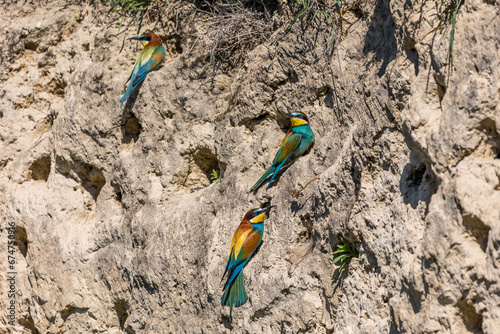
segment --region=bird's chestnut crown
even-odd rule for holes
[[[133,40],[137,40],[144,46],[145,46],[150,42],[154,40],[155,41],[161,43],[161,39],[156,35],[153,33],[149,32],[140,36],[129,38]]]

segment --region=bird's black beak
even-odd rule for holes
[[[276,205],[271,205],[273,206],[269,206],[261,209],[261,212],[267,212],[274,207],[276,207]]]
[[[129,40],[141,40],[141,37],[138,36],[136,37],[129,38]]]
[[[294,115],[290,113],[285,113],[287,114],[283,114],[286,116],[290,118],[296,117]]]

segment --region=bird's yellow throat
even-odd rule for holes
[[[292,127],[296,127],[304,125],[307,125],[308,123],[308,122],[302,119],[298,118],[291,118],[291,123]]]
[[[264,212],[262,213],[249,221],[252,223],[259,223],[263,222],[263,221],[265,217],[265,213],[267,212]]]

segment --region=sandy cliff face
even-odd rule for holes
[[[436,33],[438,2],[375,0],[345,14],[345,34],[334,53],[327,49],[332,28],[318,16],[277,28],[269,38],[248,52],[244,64],[212,78],[207,51],[197,37],[203,30],[202,16],[191,2],[175,3],[160,25],[146,22],[142,30],[153,29],[166,41],[167,57],[162,68],[148,76],[138,93],[124,109],[118,104],[139,47],[124,39],[135,34],[132,28],[118,33],[118,23],[110,24],[94,8],[54,1],[39,5],[2,5],[0,85],[0,250],[6,259],[9,222],[17,225],[16,327],[2,316],[0,330],[9,333],[222,333],[231,331],[249,333],[388,333],[495,333],[500,327],[500,34],[499,2],[473,0],[463,3],[457,19],[453,64],[448,63],[446,45]],[[244,271],[250,302],[235,310],[230,324],[227,309],[220,306],[221,279],[231,237],[246,211],[267,204],[277,205],[267,219],[263,247]],[[271,162],[289,123],[283,113],[304,110],[317,137],[313,150],[291,166],[268,191],[247,192]],[[338,232],[349,238],[361,254],[352,261],[347,275],[340,275],[331,264]],[[290,22],[296,8],[277,1],[274,16]],[[8,282],[1,280],[0,309],[8,308]],[[210,182],[211,169],[221,170],[223,181],[217,185]],[[298,198],[291,193],[317,177]],[[9,270],[1,261],[2,276]]]

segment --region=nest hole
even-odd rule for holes
[[[422,201],[428,204],[432,196],[437,190],[437,186],[432,173],[420,156],[418,152],[412,151],[410,154],[410,162],[405,167],[402,174],[400,182],[400,189],[404,202],[411,205],[414,210],[419,204]]]
[[[215,169],[220,179],[222,176],[223,171],[221,168],[217,159],[216,155],[212,153],[210,149],[206,148],[200,148],[193,152],[186,155],[185,157],[186,161],[182,169],[174,175],[173,182],[174,183],[191,190],[199,189],[208,186],[212,183],[212,175]]]
[[[51,167],[51,161],[50,156],[43,156],[38,159],[34,161],[31,165],[29,169],[30,173],[32,179],[38,181],[47,181],[50,173]]]
[[[482,315],[478,314],[474,307],[470,303],[465,300],[460,300],[457,304],[459,311],[460,316],[462,319],[465,326],[469,332],[477,334],[483,333],[482,329],[482,325],[483,319]]]
[[[480,122],[479,130],[486,135],[486,144],[494,159],[500,159],[500,134],[496,126],[496,122],[488,117]]]
[[[167,53],[169,54],[172,59],[176,58],[178,55],[182,54],[183,51],[182,46],[182,38],[180,35],[176,34],[172,34],[163,38],[164,44],[165,44]]]
[[[121,330],[124,330],[124,327],[127,319],[129,315],[127,311],[127,306],[126,308],[127,303],[123,301],[116,301],[114,306],[117,316]]]
[[[40,333],[36,327],[35,326],[34,321],[31,315],[30,313],[27,317],[24,317],[18,320],[19,324],[28,329],[31,334],[38,334]]]
[[[209,149],[203,148],[198,150],[193,154],[192,158],[194,162],[199,169],[205,176],[209,185],[212,182],[210,180],[213,170],[220,171],[220,167],[216,155],[212,153]]]
[[[138,142],[137,141],[142,131],[142,128],[138,119],[134,114],[128,113],[122,120],[121,130],[122,132],[122,144],[126,144]]]
[[[39,45],[37,41],[31,40],[26,40],[24,44],[24,48],[27,50],[37,51],[38,45]]]
[[[15,239],[19,252],[26,258],[28,247],[28,241],[26,229],[23,227],[18,227],[20,226],[16,227],[16,235],[15,233],[16,238]]]

